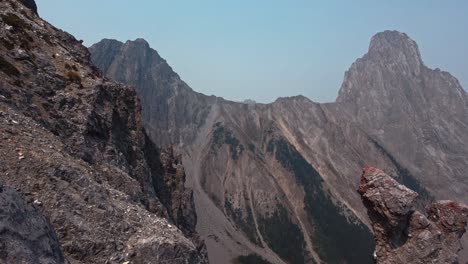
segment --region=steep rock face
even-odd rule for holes
[[[195,212],[195,208],[193,196],[193,191],[189,189],[186,189],[184,185],[186,181],[185,169],[183,168],[181,157],[175,157],[172,146],[162,150],[160,157],[161,157],[163,172],[163,177],[159,177],[156,179],[155,186],[156,191],[161,202],[167,206],[170,215],[178,227],[186,233],[191,234],[195,232],[197,217]]]
[[[4,185],[0,181],[0,228],[1,232],[0,239],[0,263],[38,263],[43,264],[47,263],[54,264],[65,263],[64,257],[54,230],[48,221],[41,213],[41,212],[23,200],[19,193]],[[39,202],[35,201],[36,206],[40,206]]]
[[[416,43],[405,34],[394,31],[387,31],[377,34],[372,38],[368,53],[354,63],[346,74],[344,82],[337,99],[340,110],[346,118],[350,118],[357,123],[393,156],[396,157],[397,162],[414,174],[431,192],[444,199],[455,198],[467,202],[466,192],[468,185],[465,175],[466,162],[465,158],[468,154],[468,96],[455,78],[446,72],[427,68],[423,63]]]
[[[134,85],[142,102],[143,121],[149,132],[152,139],[158,144],[163,146],[175,143],[193,142],[195,136],[194,132],[202,126],[207,117],[210,107],[216,98],[202,95],[195,92],[184,82],[180,78],[157,52],[149,47],[148,43],[142,39],[124,43],[114,40],[104,40],[90,47],[92,61],[108,76],[117,81]]]
[[[144,110],[143,119],[152,139],[161,144],[173,144],[176,153],[181,154],[187,176],[187,185],[193,188],[198,220],[197,230],[206,241],[210,260],[214,263],[225,262],[242,255],[246,258],[258,256],[272,263],[312,263],[316,262],[337,263],[371,263],[372,238],[365,225],[369,223],[358,194],[354,190],[360,181],[356,176],[366,163],[381,167],[393,177],[419,193],[416,204],[422,208],[435,197],[444,199],[457,190],[455,198],[463,200],[466,181],[461,174],[468,148],[463,140],[467,135],[465,99],[466,95],[454,78],[437,70],[431,70],[423,65],[416,43],[403,34],[396,32],[383,32],[372,39],[368,54],[354,64],[348,73],[336,103],[318,104],[302,96],[279,99],[272,104],[238,103],[195,93],[173,72],[164,60],[141,39],[124,43],[106,40],[91,46],[92,59],[107,77],[137,86]],[[429,96],[441,96],[443,101],[426,103]],[[286,226],[285,233],[272,232],[274,226]],[[354,243],[356,237],[360,237],[361,243]],[[437,111],[445,112],[436,118]]]
[[[137,262],[205,263],[204,246],[197,239],[194,230],[196,218],[193,213],[190,191],[183,188],[184,177],[179,176],[176,190],[185,194],[166,198],[166,188],[157,184],[163,179],[171,177],[162,165],[161,153],[147,136],[141,122],[140,103],[133,88],[112,82],[102,77],[91,63],[88,50],[70,35],[55,28],[32,13],[21,9],[18,1],[1,1],[0,6],[0,81],[0,134],[2,139],[0,169],[1,179],[19,190],[28,199],[37,200],[43,205],[41,209],[56,230],[66,258],[73,263],[111,263],[128,261]],[[171,163],[171,156],[163,162]],[[179,224],[184,232],[178,229]]]
[[[376,249],[375,256],[377,263],[459,263],[457,255],[461,248],[460,239],[465,232],[468,219],[468,209],[466,205],[447,200],[435,202],[427,209],[427,216],[415,209],[415,200],[418,195],[417,193],[400,184],[380,170],[372,167],[365,167],[361,179],[361,183],[358,190],[367,209],[372,225],[376,242]]]

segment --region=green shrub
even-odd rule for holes
[[[295,148],[284,139],[273,139],[268,144],[267,151],[275,154],[275,158],[280,162],[283,167],[291,172],[295,177],[298,183],[303,186],[305,195],[304,199],[305,207],[309,220],[314,226],[312,237],[315,251],[319,254],[320,258],[326,263],[373,263],[372,256],[374,245],[374,240],[372,234],[368,228],[353,216],[346,217],[343,213],[345,209],[342,205],[333,201],[330,193],[325,190],[323,179],[315,168],[310,165]]]

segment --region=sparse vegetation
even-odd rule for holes
[[[230,218],[234,220],[235,224],[240,227],[243,232],[252,243],[260,245],[259,237],[258,238],[254,221],[250,206],[249,206],[247,202],[246,215],[244,219],[241,208],[234,208],[228,199],[226,197],[224,205],[226,212]]]
[[[271,264],[270,262],[264,259],[258,255],[256,254],[251,254],[244,256],[240,256],[235,259],[234,259],[233,263],[236,264]]]
[[[249,143],[248,146],[248,148],[250,151],[255,153],[255,145],[251,143]]]
[[[244,147],[236,137],[235,137],[231,131],[227,131],[221,123],[216,123],[214,132],[213,133],[213,142],[212,149],[219,148],[224,144],[230,145],[229,146],[229,147],[231,154],[232,159],[237,160],[245,149]]]
[[[52,43],[50,35],[45,33],[39,33],[39,35],[45,42],[51,46],[56,46],[54,45],[56,44]]]
[[[2,57],[0,55],[0,71],[1,71],[10,76],[19,76],[20,74],[19,70],[12,64]]]
[[[281,257],[282,259],[291,264],[304,264],[304,250],[305,244],[304,237],[299,227],[290,220],[287,210],[283,206],[279,205],[276,211],[270,217],[257,217],[258,221],[259,229],[269,247]]]
[[[81,84],[81,78],[78,72],[74,71],[68,71],[66,75],[69,80],[70,81],[76,83]]]
[[[21,18],[17,15],[12,13],[2,14],[1,17],[2,21],[13,28],[9,32],[16,33],[18,37],[19,35],[19,39],[14,42],[18,42],[20,47],[24,49],[29,49],[30,47],[30,43],[35,41],[34,40],[26,31],[31,29],[31,26],[27,23]],[[8,45],[7,43],[7,49],[13,49],[15,45]],[[2,42],[5,43],[5,40]]]
[[[283,139],[276,139],[269,142],[267,149],[270,152],[274,152],[276,158],[282,165],[286,169],[292,172],[299,183],[303,186],[305,194],[304,201],[309,220],[314,226],[314,231],[312,235],[315,242],[314,248],[323,260],[327,263],[372,263],[372,253],[374,246],[374,239],[369,229],[355,219],[351,221],[341,213],[344,209],[339,205],[335,204],[332,199],[330,194],[323,189],[323,180],[319,173],[309,164],[295,148]]]
[[[24,29],[30,29],[30,26],[23,20],[15,14],[11,13],[6,13],[8,14],[1,15],[2,20],[8,25],[13,27],[15,31],[24,31]]]

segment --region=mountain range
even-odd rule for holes
[[[144,39],[124,42],[106,39],[87,48],[72,36],[41,19],[34,1],[2,0],[0,4],[0,186],[0,263],[282,263],[374,263],[375,233],[378,253],[384,252],[389,260],[396,251],[382,249],[382,235],[376,232],[376,222],[383,221],[373,210],[379,206],[398,213],[390,217],[402,218],[397,209],[376,198],[364,206],[356,190],[361,180],[360,193],[365,193],[361,176],[363,167],[369,165],[380,168],[389,175],[363,173],[383,180],[392,195],[403,189],[412,198],[407,201],[421,212],[430,207],[452,212],[448,216],[459,217],[449,209],[457,208],[463,218],[452,222],[466,225],[466,206],[441,202],[432,204],[433,200],[453,199],[467,203],[468,182],[465,171],[468,161],[468,95],[455,78],[446,72],[425,66],[416,43],[406,34],[395,31],[384,31],[372,37],[367,53],[350,66],[335,103],[317,103],[303,96],[280,98],[268,105],[252,101],[236,102],[195,92]],[[458,239],[450,237],[450,248],[457,248]],[[460,261],[468,260],[467,250],[461,252]],[[441,257],[454,259],[452,250]],[[456,233],[461,235],[463,227],[457,226]],[[404,224],[397,226],[406,233]],[[410,188],[400,187],[394,180]]]
[[[404,33],[386,30],[372,37],[368,52],[354,63],[346,73],[335,103],[318,104],[302,96],[281,98],[270,104],[232,102],[219,97],[202,95],[192,90],[171,68],[165,60],[142,39],[127,42],[105,39],[90,47],[92,61],[109,78],[134,86],[142,102],[143,122],[152,140],[161,146],[172,145],[181,155],[188,178],[186,186],[194,190],[195,205],[198,218],[197,231],[205,241],[210,259],[213,263],[222,263],[239,255],[252,254],[258,255],[272,263],[370,263],[373,241],[365,211],[355,190],[358,183],[361,169],[365,164],[381,168],[404,184],[421,194],[419,203],[422,207],[434,199],[455,199],[467,202],[468,182],[464,170],[468,162],[468,96],[457,80],[447,72],[425,66],[416,43]]]

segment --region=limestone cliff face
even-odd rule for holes
[[[172,173],[164,168],[162,156],[166,155],[148,137],[141,121],[140,103],[133,88],[104,78],[91,63],[88,50],[72,36],[54,27],[34,14],[34,10],[25,9],[17,0],[0,1],[0,139],[0,178],[7,185],[17,188],[27,201],[36,201],[42,205],[41,210],[55,229],[66,259],[73,263],[119,263],[127,261],[138,263],[150,262],[205,263],[204,247],[194,232],[196,221],[191,192],[183,187],[184,178],[182,174],[174,178],[175,186],[158,185]],[[164,163],[178,163],[170,156],[164,159]],[[182,193],[168,197],[167,187],[173,193]]]
[[[466,191],[468,187],[465,174],[466,158],[468,151],[468,95],[453,76],[438,69],[434,70],[427,68],[423,63],[416,43],[405,34],[393,31],[387,31],[378,34],[373,37],[367,54],[353,64],[345,76],[344,82],[337,99],[341,112],[359,125],[391,154],[395,157],[396,161],[415,175],[421,175],[419,179],[431,192],[444,199],[452,198],[467,201]]]
[[[460,239],[465,232],[468,219],[468,209],[466,205],[447,200],[435,202],[427,208],[427,215],[415,209],[415,200],[418,195],[417,193],[400,184],[380,170],[372,167],[366,167],[363,172],[360,185],[358,190],[367,209],[372,225],[376,242],[375,258],[377,263],[460,263],[457,255],[461,248]]]
[[[214,263],[225,262],[243,255],[254,258],[260,256],[271,263],[372,263],[373,240],[367,226],[369,222],[358,194],[354,191],[359,182],[358,175],[363,165],[370,164],[385,169],[391,176],[421,194],[416,203],[422,208],[435,197],[444,199],[451,196],[462,201],[467,197],[462,195],[468,188],[461,170],[466,164],[468,126],[467,122],[466,93],[448,73],[425,68],[415,42],[400,32],[382,32],[372,39],[368,54],[356,61],[348,72],[336,103],[318,104],[302,96],[279,99],[271,104],[239,103],[199,94],[191,90],[156,52],[141,39],[124,43],[108,40],[97,43],[90,48],[93,62],[109,77],[136,86],[138,95],[142,98],[144,123],[152,139],[161,144],[173,145],[176,153],[181,154],[187,177],[187,185],[193,188],[198,221],[197,230],[206,241],[210,260]],[[357,236],[362,243],[355,243]]]
[[[108,76],[117,81],[134,85],[142,102],[143,121],[152,139],[159,145],[168,145],[174,142],[190,142],[194,140],[194,133],[205,121],[211,105],[217,99],[196,93],[185,83],[181,79],[155,50],[151,49],[146,41],[141,39],[124,43],[114,40],[105,40],[90,47],[93,62]]]

